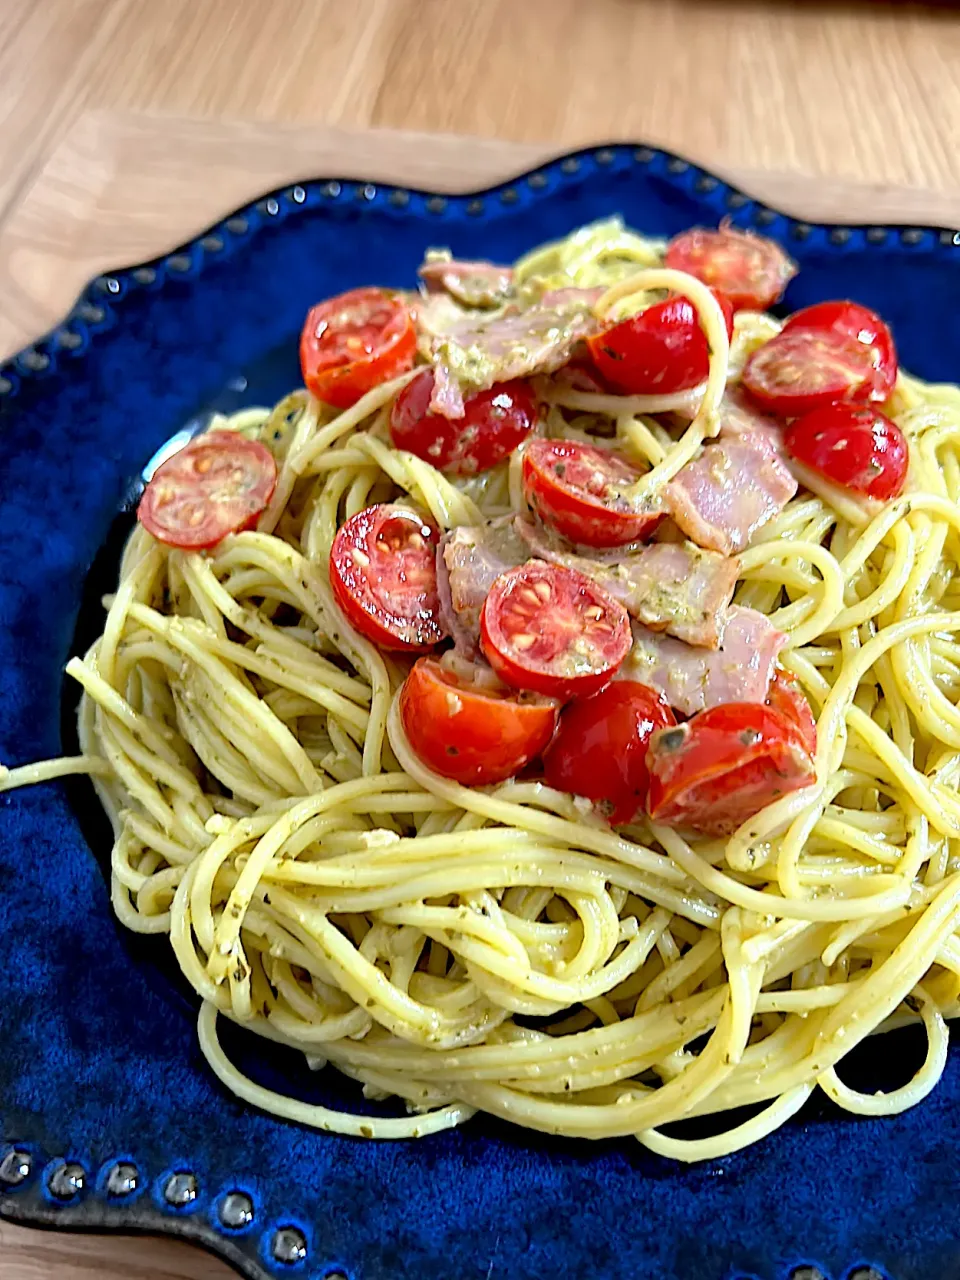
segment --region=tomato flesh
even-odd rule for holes
[[[415,754],[434,772],[465,785],[491,785],[515,776],[543,751],[555,730],[559,705],[552,699],[530,699],[499,687],[500,691],[466,682],[445,668],[436,658],[420,658],[408,675],[400,692],[399,711],[406,736]]]
[[[702,711],[683,724],[654,733],[647,756],[650,779],[647,810],[654,822],[687,829],[713,836],[726,836],[778,797],[811,784],[815,778],[813,761],[802,731],[794,721],[773,707],[754,703],[727,703]]]
[[[706,379],[709,371],[709,347],[706,336],[700,326],[696,309],[686,297],[672,297],[653,305],[601,334],[588,339],[590,354],[599,372],[612,387],[625,394],[670,394],[694,387]],[[733,310],[726,298],[715,290],[711,290],[722,310],[729,339],[733,332]]]
[[[735,311],[746,308],[764,310],[778,300],[797,271],[796,265],[775,242],[764,237],[722,225],[719,230],[693,229],[680,234],[669,243],[665,257],[666,267],[687,272],[724,294]]]
[[[481,614],[481,648],[494,671],[508,685],[567,700],[595,692],[610,680],[631,647],[631,633],[627,611],[586,576],[573,570],[535,560],[501,575],[488,593]]]
[[[305,385],[319,399],[335,407],[347,408],[376,386],[412,368],[415,356],[416,340],[412,316],[402,301],[381,289],[359,288],[329,299],[313,307],[306,318],[300,341],[301,368]]]
[[[277,464],[266,446],[229,430],[206,431],[160,465],[147,485],[137,510],[138,520],[156,540],[187,551],[213,547],[229,534],[252,527],[271,499],[277,482]]]
[[[402,389],[393,406],[390,421],[391,436],[395,447],[407,450],[441,470],[463,475],[471,475],[490,469],[505,459],[532,431],[538,420],[538,405],[529,384],[519,379],[506,382],[464,398],[464,417],[454,420],[429,411],[434,382],[434,372],[427,368]]]
[[[655,731],[677,723],[665,699],[655,690],[636,681],[616,680],[591,697],[571,703],[562,713],[558,731],[544,755],[544,777],[550,786],[594,800],[598,810],[614,825],[630,823],[644,808],[649,781],[646,757],[649,740]]]
[[[523,456],[522,477],[525,497],[530,506],[545,523],[573,542],[595,547],[619,546],[648,536],[660,521],[661,515],[643,509],[642,504],[630,495],[630,489],[640,480],[642,473],[611,452],[575,441],[538,439],[531,441]]]
[[[755,401],[770,411],[784,417],[793,417],[839,402],[861,402],[870,398],[872,367],[869,349],[857,341],[843,334],[827,330],[785,330],[752,353],[747,362],[742,377],[743,386]]]
[[[836,404],[810,412],[792,422],[784,432],[784,445],[790,456],[839,486],[881,501],[886,501],[898,495],[903,489],[909,465],[909,446],[903,433],[895,423],[877,410]]]
[[[414,651],[431,647],[443,639],[436,571],[436,554],[439,532],[410,510],[391,504],[380,504],[358,512],[340,527],[332,545],[329,563],[331,588],[338,605],[354,628],[377,645],[391,650]]]
[[[798,681],[793,675],[779,667],[775,672],[768,691],[767,704],[793,722],[799,730],[805,745],[811,757],[815,756],[817,747],[817,727],[810,704],[801,689]]]
[[[865,385],[864,398],[874,402],[880,402],[886,399],[894,389],[898,372],[898,359],[892,335],[888,327],[878,314],[847,299],[816,304],[798,311],[787,320],[783,331],[811,330],[836,333],[852,339],[868,349],[872,374]]]

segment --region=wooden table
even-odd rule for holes
[[[805,217],[960,223],[960,155],[954,127],[960,116],[960,17],[946,6],[745,0],[251,0],[0,0],[0,358],[56,322],[82,283],[98,270],[162,252],[258,191],[326,170],[450,189],[492,181],[567,146],[621,137],[658,143],[702,162]],[[0,1272],[5,1280],[222,1280],[232,1273],[207,1255],[172,1242],[45,1234],[0,1223]],[[420,136],[355,133],[370,128],[474,135],[470,144]]]

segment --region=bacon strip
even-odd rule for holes
[[[721,407],[721,426],[718,441],[708,444],[697,457],[683,467],[663,489],[662,505],[685,535],[700,546],[729,556],[745,549],[755,532],[781,512],[797,491],[797,483],[784,459],[780,428],[774,420],[756,412],[741,399],[728,395]]]
[[[442,289],[458,302],[467,307],[489,308],[501,305],[511,297],[513,285],[513,269],[484,261],[462,261],[437,257],[427,261],[419,268],[419,275],[429,290]]]
[[[613,560],[595,559],[566,550],[559,541],[529,519],[518,517],[515,528],[533,556],[583,572],[623,605],[631,615],[653,631],[664,631],[688,644],[715,650],[719,647],[739,571],[739,562],[686,543],[653,543]]]
[[[732,606],[729,610],[720,649],[712,652],[657,633],[637,623],[633,624],[634,645],[619,672],[619,678],[636,680],[658,690],[674,708],[688,715],[726,702],[765,702],[779,652],[788,638],[775,628],[764,615],[747,608]]]
[[[435,378],[430,410],[452,419],[464,416],[463,397],[507,380],[555,371],[567,362],[580,340],[596,332],[600,326],[591,309],[601,290],[572,288],[547,293],[534,305],[523,310],[510,309],[490,315],[462,310],[443,295],[426,298],[417,310],[421,352],[433,363]]]
[[[458,653],[467,658],[474,658],[479,654],[480,614],[488,592],[498,577],[509,569],[523,563],[529,558],[526,547],[517,535],[511,522],[496,521],[487,526],[455,528],[441,538],[437,554],[437,573],[441,623],[454,641]]]

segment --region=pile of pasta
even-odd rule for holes
[[[870,517],[828,486],[802,490],[744,551],[735,602],[763,612],[789,637],[780,661],[799,682],[818,719],[817,784],[776,800],[728,840],[685,836],[644,820],[613,830],[582,801],[531,779],[472,789],[431,774],[408,748],[395,703],[409,660],[382,652],[349,628],[331,596],[326,563],[339,524],[373,502],[402,501],[445,530],[523,508],[518,456],[475,478],[451,478],[389,444],[389,410],[408,373],[340,412],[297,390],[271,410],[250,410],[213,424],[265,442],[280,466],[276,492],[256,529],[231,536],[207,553],[166,548],[138,527],[129,540],[100,639],[66,669],[82,686],[81,757],[7,770],[0,787],[89,772],[113,820],[112,899],[119,921],[136,932],[168,934],[178,964],[200,998],[199,1042],[220,1081],[249,1103],[319,1129],[379,1139],[430,1135],[483,1111],[536,1130],[594,1139],[630,1134],[652,1150],[684,1161],[712,1158],[739,1149],[783,1125],[818,1087],[848,1112],[892,1115],[922,1100],[942,1074],[960,984],[960,390],[901,376],[887,410],[910,440],[911,468],[906,492]],[[541,379],[545,432],[609,446],[661,478],[675,473],[702,443],[724,387],[780,325],[768,315],[739,311],[730,348],[721,337],[706,388],[660,401],[575,390],[558,378]],[[627,307],[638,289],[680,288],[709,322],[703,287],[661,269],[662,245],[608,221],[530,255],[516,271],[609,288],[603,307]],[[240,1073],[218,1041],[219,1016],[358,1080],[369,1097],[402,1099],[401,1115],[353,1115],[273,1093]],[[926,1029],[927,1057],[912,1079],[888,1094],[862,1093],[842,1078],[844,1057],[863,1039],[917,1021]],[[751,1106],[709,1137],[664,1131],[664,1125]]]

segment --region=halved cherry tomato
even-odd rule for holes
[[[789,282],[797,273],[796,265],[773,240],[752,233],[739,231],[728,225],[721,225],[720,230],[693,229],[680,234],[669,243],[665,257],[665,266],[691,274],[724,294],[735,311],[746,308],[764,310],[778,300]]]
[[[810,704],[801,690],[799,683],[793,675],[779,667],[775,672],[769,688],[767,704],[794,722],[800,731],[807,749],[812,757],[816,754],[817,742],[817,731],[816,724]]]
[[[700,326],[696,310],[686,297],[674,296],[653,305],[602,333],[588,339],[588,348],[598,370],[613,387],[625,394],[668,394],[695,387],[707,377],[709,370],[709,348],[706,336]],[[729,339],[733,332],[733,308],[723,295],[711,290],[722,309]]]
[[[878,314],[848,299],[816,304],[794,313],[784,325],[785,332],[803,329],[835,332],[855,340],[869,349],[873,375],[864,385],[864,399],[879,403],[886,399],[894,389],[898,371],[898,359],[892,335],[888,327]]]
[[[217,430],[204,433],[164,462],[151,477],[138,506],[138,520],[156,540],[187,551],[213,547],[226,536],[252,527],[271,499],[277,482],[277,466],[272,454],[263,444],[247,439],[233,431]]]
[[[525,695],[503,688],[465,682],[434,658],[420,658],[408,675],[400,692],[399,711],[404,730],[414,752],[434,772],[465,785],[483,786],[501,782],[517,774],[545,748],[555,730],[559,706],[554,699]]]
[[[595,692],[610,680],[631,647],[631,631],[627,612],[589,578],[574,570],[536,560],[500,575],[489,592],[481,613],[481,648],[494,670],[506,684],[567,700]]]
[[[836,404],[808,413],[792,422],[784,431],[784,445],[789,455],[837,485],[882,501],[889,500],[900,493],[905,483],[909,461],[909,446],[900,428],[877,409]]]
[[[850,337],[832,330],[786,329],[753,352],[746,363],[742,377],[743,385],[753,399],[766,409],[783,417],[794,417],[839,402],[861,402],[870,399],[874,373],[870,348]]]
[[[644,502],[631,497],[630,490],[643,474],[611,452],[573,441],[536,439],[531,442],[523,455],[522,476],[525,499],[544,522],[572,541],[594,547],[620,546],[647,536],[663,517],[645,508]]]
[[[778,797],[811,784],[815,777],[813,762],[800,728],[787,716],[769,706],[751,703],[728,703],[701,712],[682,725],[654,733],[647,756],[650,780],[647,810],[654,822],[724,837]]]
[[[374,387],[412,368],[415,356],[416,340],[411,313],[401,300],[378,288],[359,288],[327,300],[313,307],[307,317],[300,340],[300,361],[305,385],[319,399],[338,408],[348,408]]]
[[[645,759],[650,738],[656,730],[676,724],[675,716],[662,696],[649,686],[634,681],[616,680],[594,696],[570,704],[562,713],[558,731],[544,755],[544,775],[549,786],[589,798],[612,824],[629,823],[643,810],[650,779]]]
[[[436,571],[436,554],[439,532],[410,510],[391,504],[381,504],[360,511],[342,525],[334,538],[329,561],[330,580],[335,599],[353,627],[382,648],[397,650],[419,650],[431,647],[443,639]]]
[[[503,383],[465,398],[463,418],[450,419],[428,410],[435,380],[432,369],[426,369],[401,390],[392,408],[390,422],[391,437],[396,448],[405,449],[442,470],[468,476],[487,470],[505,459],[532,431],[538,420],[537,402],[528,383],[519,379]]]

